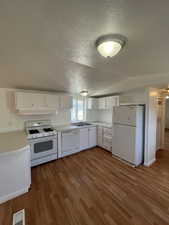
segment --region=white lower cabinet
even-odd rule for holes
[[[91,127],[89,128],[81,128],[80,131],[80,150],[83,150],[94,147],[97,145],[96,140],[96,127]]]
[[[83,150],[89,148],[89,133],[88,128],[82,128],[84,129],[80,129],[80,150]]]
[[[107,128],[100,126],[98,126],[97,129],[97,144],[98,146],[103,148],[109,151],[112,151],[112,128]]]
[[[62,158],[62,157],[70,155],[81,151],[87,149],[94,147],[97,145],[96,140],[96,126],[89,128],[87,127],[78,129],[68,130],[63,131],[58,133],[58,158]]]
[[[89,129],[89,148],[94,147],[97,145],[96,140],[96,127],[92,127],[90,128]]]
[[[103,139],[102,141],[103,137],[103,130],[102,126],[98,126],[97,129],[97,145],[101,147],[104,147],[102,146],[103,144]]]
[[[109,151],[112,151],[112,137],[106,136],[104,136],[103,139],[103,146],[102,144],[103,148],[104,148]]]
[[[7,153],[1,154],[0,155],[0,204],[23,194],[27,192],[30,187],[31,183],[31,175],[30,154],[30,148],[31,147],[27,146],[25,148],[19,149],[16,151],[12,151]]]

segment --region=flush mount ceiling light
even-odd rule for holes
[[[96,43],[96,47],[98,51],[100,54],[101,55],[106,58],[112,57],[119,53],[122,48],[124,47],[126,40],[126,38],[124,36],[116,34],[110,34],[108,35],[104,35],[97,39]]]
[[[84,97],[86,97],[88,95],[88,91],[86,90],[84,90],[80,92],[80,95]]]

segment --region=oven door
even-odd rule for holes
[[[45,137],[39,138],[35,140],[32,140],[31,145],[31,159],[34,160],[32,159],[37,159],[43,157],[53,154],[57,154],[57,136],[53,136],[49,137]]]

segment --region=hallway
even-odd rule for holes
[[[164,148],[165,150],[169,150],[169,129],[166,129],[165,131],[164,144]]]

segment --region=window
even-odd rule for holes
[[[71,121],[84,121],[86,118],[86,98],[81,96],[76,96],[74,97],[73,98],[73,107],[71,113]]]

